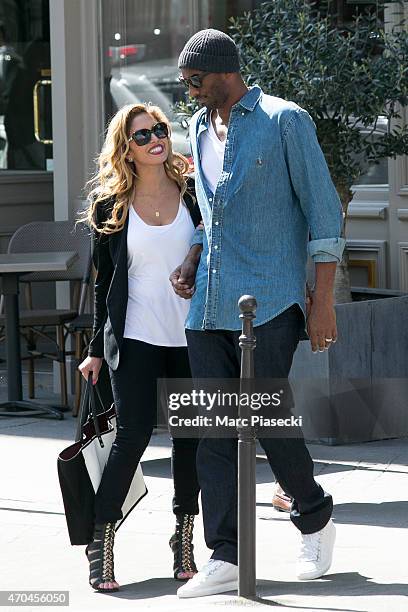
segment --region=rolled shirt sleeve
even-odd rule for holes
[[[342,238],[330,238],[324,239],[311,240],[308,244],[308,255],[313,258],[314,263],[337,262],[341,261],[343,252],[345,245],[345,240]]]
[[[283,139],[286,159],[293,187],[300,205],[309,225],[311,239],[308,245],[308,252],[315,263],[334,262],[340,262],[346,242],[341,236],[342,224],[342,209],[340,200],[330,175],[325,158],[317,139],[315,125],[309,114],[301,108],[290,111],[285,127]]]

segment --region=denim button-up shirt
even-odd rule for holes
[[[196,288],[185,327],[194,330],[211,330],[216,329],[237,330],[241,328],[237,303],[242,294],[251,294],[256,298],[258,305],[254,326],[264,324],[297,302],[305,311],[305,289],[307,252],[317,262],[336,262],[341,260],[345,242],[340,236],[342,224],[341,205],[316,136],[315,126],[309,114],[294,103],[264,94],[259,86],[254,86],[231,108],[222,172],[214,194],[210,190],[203,174],[200,161],[200,138],[210,119],[207,109],[199,109],[190,122],[190,140],[195,166],[196,192],[205,230],[196,230],[192,244],[203,243],[203,250],[196,277]]]

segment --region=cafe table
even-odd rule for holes
[[[0,402],[0,416],[8,416],[12,417],[21,416],[48,416],[59,419],[63,419],[62,407],[30,400],[23,400],[19,318],[19,307],[18,300],[20,276],[35,272],[66,271],[78,257],[77,252],[48,252],[0,254],[0,270],[1,292],[4,296],[4,303],[7,369],[8,402]]]

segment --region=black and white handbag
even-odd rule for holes
[[[81,406],[75,443],[66,448],[59,454],[57,463],[59,480],[63,499],[68,530],[71,544],[76,545],[89,544],[92,540],[94,525],[94,509],[95,497],[116,433],[116,415],[114,403],[109,409],[105,410],[98,392],[92,383],[92,376],[90,375],[87,382]],[[122,507],[123,518],[115,524],[117,530],[132,510],[147,493],[147,489],[144,480],[142,470],[139,464]]]

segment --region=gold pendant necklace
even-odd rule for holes
[[[155,209],[148,201],[148,206],[154,213],[156,218],[160,218],[160,211]],[[132,198],[132,201],[135,202],[135,191]]]
[[[160,216],[160,211],[154,208],[154,205],[153,207],[150,203],[148,204],[150,208],[154,213],[156,218],[159,218]]]

